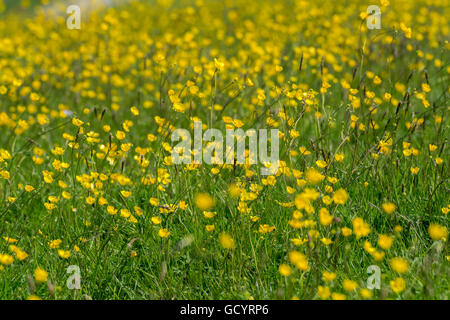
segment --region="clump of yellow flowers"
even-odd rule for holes
[[[115,1],[83,9],[81,30],[68,30],[63,1],[22,1],[14,8],[0,0],[0,265],[1,299],[69,299],[81,297],[65,286],[68,266],[80,266],[82,291],[100,299],[250,298],[319,299],[444,299],[448,297],[448,222],[449,123],[450,79],[448,3],[444,0],[374,1],[381,11],[381,29],[371,29],[367,1],[260,0],[251,5],[244,0]],[[280,143],[278,169],[265,177],[259,169],[269,163],[252,163],[251,136],[246,141],[244,163],[174,163],[172,133],[179,128],[192,132],[199,121],[203,130],[277,129]],[[203,152],[216,142],[204,140],[199,147]],[[192,148],[185,156],[196,160],[199,151]]]

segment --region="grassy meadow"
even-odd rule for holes
[[[66,7],[78,1],[0,1],[0,299],[449,299],[450,255],[448,241],[450,201],[449,167],[450,47],[450,8],[446,0],[320,0],[225,0],[91,1],[81,7],[81,29],[68,29]],[[201,121],[204,129],[279,129],[279,168],[274,175],[261,175],[262,164],[173,164],[171,133],[180,128],[193,131],[194,121]],[[380,8],[380,29],[368,28],[375,18],[366,12],[370,4]],[[79,270],[79,286],[74,286],[73,269]]]

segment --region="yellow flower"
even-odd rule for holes
[[[86,198],[86,203],[90,205],[94,204],[96,200],[94,197],[90,196]]]
[[[132,193],[129,191],[122,190],[121,192],[120,190],[121,195],[125,198],[126,198],[130,197]]]
[[[123,140],[125,138],[126,134],[122,131],[120,131],[120,130],[116,132],[116,138],[119,140]]]
[[[344,160],[345,156],[343,153],[336,153],[335,156],[334,155],[336,161],[338,162],[342,162]]]
[[[312,153],[309,151],[304,147],[299,147],[299,151],[300,151],[302,155],[309,155]]]
[[[62,197],[65,199],[71,199],[72,197],[70,193],[66,191],[63,191],[62,193]]]
[[[178,207],[182,210],[186,210],[188,208],[188,204],[184,201],[180,201],[178,204]]]
[[[306,271],[309,269],[308,261],[305,255],[299,252],[294,250],[289,252],[289,258],[290,262],[296,266],[299,270]]]
[[[383,210],[388,214],[392,214],[396,209],[396,205],[390,202],[386,202],[388,203],[383,203],[382,206]]]
[[[322,287],[324,286],[319,286],[317,292],[320,297],[320,298],[324,300],[329,298],[331,294],[330,289],[328,286]]]
[[[401,293],[406,287],[406,283],[404,279],[400,277],[399,277],[395,279],[390,281],[390,286],[395,293]]]
[[[367,236],[370,232],[370,227],[362,218],[358,217],[357,217],[352,220],[353,227],[353,232],[356,236],[357,239]]]
[[[205,228],[208,232],[210,232],[214,230],[215,229],[215,225],[206,225]]]
[[[234,183],[233,183],[229,185],[228,192],[230,196],[234,198],[238,198],[240,195],[242,191],[242,190],[238,184]]]
[[[292,272],[292,271],[289,265],[285,264],[281,264],[279,267],[279,271],[281,275],[286,276],[290,276]]]
[[[131,113],[135,116],[138,116],[139,114],[139,112],[138,108],[137,108],[134,106],[130,108]]]
[[[62,242],[62,240],[60,239],[55,239],[57,240],[53,240],[49,242],[49,247],[54,249],[55,248],[59,248],[59,246]]]
[[[392,246],[393,241],[393,237],[388,236],[383,234],[380,234],[378,238],[378,244],[382,249],[387,250]]]
[[[361,298],[362,297],[366,299],[370,299],[372,296],[372,291],[366,288],[362,288],[360,291]]]
[[[4,240],[9,243],[17,243],[18,241],[19,240],[9,237],[3,237]]]
[[[320,240],[324,245],[328,245],[334,242],[331,240],[331,239],[323,237],[323,238],[320,239]]]
[[[306,170],[305,175],[306,178],[309,183],[314,185],[319,183],[326,177],[320,173],[320,172],[313,168],[310,168]]]
[[[381,77],[380,79],[378,76],[375,76],[374,81],[373,79],[374,84],[378,85],[382,83]]]
[[[13,256],[6,254],[0,254],[0,264],[7,265],[11,264],[15,261],[14,260]]]
[[[112,206],[108,206],[107,208],[107,212],[111,215],[114,215],[119,211],[116,209]]]
[[[215,57],[214,62],[215,68],[219,71],[221,71],[224,67],[224,63],[220,61],[216,58]]]
[[[25,260],[29,255],[24,251],[16,247],[16,248],[12,249],[11,247],[15,247],[16,246],[10,246],[10,250],[14,252],[18,260],[19,259],[21,261]]]
[[[434,223],[432,225],[431,223],[428,229],[428,232],[431,238],[436,241],[442,240],[446,241],[447,240],[448,232],[447,228],[438,224]]]
[[[203,211],[207,211],[213,208],[215,204],[215,202],[213,198],[208,194],[204,193],[200,193],[196,195],[194,201],[196,205],[199,209]]]
[[[52,203],[46,203],[48,202],[44,203],[44,205],[46,208],[46,209],[50,211],[55,209],[56,207],[56,205]]]
[[[229,235],[226,233],[221,233],[219,236],[219,241],[221,245],[224,249],[234,249],[235,247],[235,242],[233,238]]]
[[[342,205],[346,203],[349,197],[347,193],[344,189],[340,189],[336,191],[335,192],[333,195],[333,200],[336,204],[340,204]]]
[[[35,295],[31,295],[27,297],[27,300],[43,300],[41,298]]]
[[[326,205],[330,205],[332,202],[333,201],[332,198],[327,195],[326,195],[322,197],[322,202]]]
[[[321,208],[319,212],[319,220],[322,225],[326,226],[331,224],[333,220],[333,217],[326,208]]]
[[[393,270],[400,274],[402,274],[408,271],[409,267],[409,262],[405,259],[397,257],[395,257],[390,260],[390,264]]]
[[[70,257],[71,256],[71,252],[69,251],[62,250],[58,250],[58,254],[61,258],[66,259]]]
[[[263,185],[268,185],[273,186],[275,185],[277,180],[276,179],[274,176],[269,176],[266,178],[262,178],[261,181]]]
[[[345,279],[342,284],[345,291],[349,291],[348,292],[356,290],[358,287],[358,286],[357,282],[353,281],[354,280]]]
[[[152,222],[157,225],[162,223],[162,221],[161,217],[157,216],[153,216],[151,219]]]
[[[382,261],[384,259],[385,253],[386,252],[380,251],[376,251],[372,253],[372,255],[375,261]]]
[[[407,27],[405,27],[407,26],[403,23],[400,24],[400,28],[404,33],[405,37],[409,39],[411,38],[412,32],[411,28]]]
[[[288,194],[292,194],[295,193],[296,190],[293,188],[288,186],[287,185],[286,190]]]
[[[275,228],[274,226],[271,226],[267,224],[262,224],[264,225],[260,225],[259,228],[258,232],[262,234],[271,232],[276,229]]]
[[[0,175],[3,179],[7,180],[10,179],[10,173],[7,171],[0,171]]]
[[[78,127],[82,126],[84,123],[84,122],[74,117],[72,120],[72,124]]]
[[[129,218],[131,216],[131,212],[127,209],[121,209],[120,212],[120,216],[124,218]]]
[[[330,282],[334,280],[336,277],[336,273],[330,272],[329,272],[325,270],[324,272],[323,270],[322,276],[322,280],[326,282]]]
[[[217,213],[217,212],[204,211],[203,214],[205,218],[210,219],[214,217]]]
[[[339,180],[335,177],[328,177],[328,181],[333,184],[336,184]],[[331,190],[330,193],[332,190],[331,188]]]
[[[353,233],[352,229],[351,229],[347,227],[343,227],[342,229],[341,227],[341,231],[344,237],[348,237],[349,236]]]
[[[48,277],[48,273],[43,269],[39,267],[37,267],[34,272],[34,276],[37,282],[46,282]]]
[[[150,199],[149,201],[152,206],[158,206],[160,202],[159,203],[159,199],[154,198],[150,198]]]
[[[346,300],[346,296],[344,294],[338,293],[333,292],[331,296],[332,298],[332,300]]]
[[[58,186],[63,189],[67,188],[67,184],[63,181],[59,180],[58,182]]]
[[[165,238],[169,236],[170,234],[169,230],[165,228],[163,228],[158,231],[158,235],[162,238]]]
[[[316,164],[319,168],[325,168],[327,165],[328,164],[324,161],[322,160],[318,160],[317,159]]]

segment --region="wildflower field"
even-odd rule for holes
[[[449,299],[450,255],[448,241],[450,201],[449,193],[450,23],[450,6],[447,0],[258,0],[58,1],[0,1],[0,299]],[[193,133],[195,121],[206,129],[278,129],[279,149],[278,169],[271,175],[260,174],[267,163],[249,163],[251,145],[246,144],[246,163],[174,163],[172,133],[179,127]],[[69,29],[67,7],[81,1],[81,28]],[[373,4],[381,10],[377,18],[366,10]],[[202,141],[204,150],[213,142]]]

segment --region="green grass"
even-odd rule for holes
[[[15,45],[0,47],[0,63],[6,76],[0,76],[0,94],[4,85],[8,93],[0,95],[0,147],[11,154],[0,163],[0,171],[9,171],[10,179],[0,179],[0,253],[14,256],[16,260],[0,269],[0,299],[24,299],[32,295],[50,299],[318,299],[318,286],[328,285],[332,292],[345,293],[348,299],[359,299],[368,279],[367,268],[372,264],[382,268],[381,289],[372,291],[374,299],[448,299],[449,287],[449,240],[434,241],[427,230],[432,223],[448,228],[449,182],[448,124],[449,76],[447,33],[426,34],[427,23],[436,27],[437,22],[420,20],[418,10],[426,6],[422,0],[404,10],[414,16],[413,31],[425,34],[424,39],[408,38],[400,31],[385,28],[377,33],[359,32],[359,11],[364,3],[352,0],[350,7],[341,3],[328,7],[310,4],[320,12],[318,19],[311,12],[298,19],[302,5],[280,0],[280,8],[265,0],[255,9],[238,0],[235,8],[207,0],[203,11],[195,16],[180,2],[167,8],[144,4],[128,5],[93,14],[79,32],[66,30],[62,21],[33,17],[35,23],[46,31],[42,34],[20,22],[20,12],[10,15],[11,25],[0,23],[0,38],[13,38]],[[275,118],[286,137],[293,128],[301,134],[296,139],[280,140],[280,156],[290,170],[277,176],[275,186],[264,185],[259,167],[203,165],[195,169],[163,164],[169,154],[162,146],[171,139],[163,134],[154,117],[165,117],[174,128],[189,128],[192,115],[224,131],[223,115],[244,121],[244,129],[268,127],[267,117]],[[304,220],[316,221],[316,227],[295,229],[289,223],[295,211],[295,198],[306,188],[313,188],[321,194],[312,204],[315,212],[309,214],[302,210]],[[249,193],[253,184],[262,187],[254,200],[244,200],[252,212],[243,214],[238,208],[240,200],[229,195],[229,185],[240,182]],[[327,177],[336,177],[339,182],[299,185],[291,170],[305,171],[313,166]],[[292,83],[315,91],[312,106],[281,94],[269,95],[275,86],[293,90]],[[215,217],[207,220],[194,202],[196,194],[206,191],[215,201]],[[351,228],[355,216],[370,224],[371,234],[361,238],[342,236],[342,227]],[[199,30],[196,41],[203,44],[192,47],[185,43],[175,45],[163,36],[169,33],[182,37],[195,28]],[[81,290],[71,290],[66,286],[69,265],[79,265],[81,272]],[[325,196],[341,188],[346,190],[350,198],[344,205],[322,203]],[[303,253],[308,259],[309,271],[298,270],[287,258],[293,249]],[[174,90],[190,108],[183,113],[174,112],[168,90]],[[99,157],[112,144],[133,143],[127,153],[108,152],[111,162]],[[394,271],[389,262],[394,256],[408,260],[410,269],[402,275]],[[387,26],[407,18],[395,4],[382,24]],[[347,81],[361,100],[361,108],[353,108],[341,80]],[[160,168],[166,169],[171,182],[141,183],[148,174],[157,179]],[[15,256],[4,237],[17,239],[15,245],[30,255],[22,261]],[[335,218],[330,226],[320,225],[318,211],[325,206]],[[331,36],[325,17],[338,14],[344,19]],[[378,234],[392,235],[394,242],[388,251],[377,246]],[[378,262],[363,248],[366,240],[386,255]],[[231,64],[208,75],[207,69],[217,56]],[[235,249],[223,249],[218,236],[224,231],[234,239]],[[84,134],[60,110],[72,110],[83,122]],[[60,249],[72,251],[68,259],[61,258],[48,242],[61,238]],[[134,123],[123,142],[115,137],[126,119]],[[407,286],[401,293],[394,293],[389,281],[402,276]],[[432,90],[425,95],[431,106],[426,108],[416,95],[427,82]],[[106,175],[105,181],[95,178],[84,187],[79,178],[92,172]],[[265,53],[250,50],[246,39],[235,35],[243,30]],[[48,272],[48,283],[38,283],[33,275],[38,266]],[[162,214],[161,207],[185,201],[189,207]],[[186,81],[196,81],[203,96],[187,94]],[[341,284],[345,278],[358,282],[358,290],[346,292]],[[87,196],[106,197],[108,205],[86,204]],[[379,144],[389,134],[392,140],[388,153],[382,154]],[[325,283],[321,276],[324,269],[338,274],[331,283]],[[238,39],[231,46],[217,34],[222,30]],[[290,264],[293,273],[288,278],[279,273],[280,264]],[[149,166],[141,166],[136,148],[150,148],[143,157]],[[386,201],[396,204],[396,210],[388,216],[381,207]],[[50,196],[61,197],[52,211],[44,206]],[[404,156],[404,142],[419,151],[418,155]],[[270,25],[276,21],[279,27],[298,24],[294,34]],[[381,101],[364,103],[365,94],[371,90]],[[382,78],[382,85],[375,85],[367,75],[368,70]],[[37,147],[44,151],[42,165],[33,161]],[[63,133],[75,136],[78,149],[71,148]],[[55,159],[71,165],[59,172],[52,164]],[[45,183],[42,171],[54,171],[53,183]],[[257,88],[265,90],[266,100],[257,104]],[[29,92],[19,92],[25,87],[45,98],[34,101]],[[272,232],[261,233],[258,228],[265,223],[276,228]],[[310,240],[297,248],[290,240],[299,237]],[[242,18],[234,22],[227,14],[234,8]],[[99,132],[98,142],[88,142],[88,132]],[[128,209],[137,221],[121,216],[120,209]],[[303,146],[312,154],[288,155]],[[158,234],[159,228],[168,228],[170,236],[162,239]],[[333,84],[326,93],[319,93],[323,81]],[[256,29],[243,22],[247,16],[255,18]],[[48,124],[37,124],[38,114],[47,116]],[[157,59],[158,50],[164,51],[167,65]],[[418,56],[417,49],[434,56],[429,60]],[[310,228],[321,233],[317,240],[308,235]],[[65,150],[61,156],[51,153],[57,145]],[[343,162],[334,161],[335,153],[345,153]],[[424,124],[406,126],[415,119],[424,118]],[[392,42],[377,41],[375,37],[392,36]],[[317,168],[316,160],[326,160],[327,168]],[[109,204],[120,211],[113,216],[107,212]],[[285,17],[269,19],[272,9]],[[277,65],[284,67],[278,75],[269,71]],[[359,117],[355,128],[351,127],[351,114]],[[398,103],[381,99],[389,92]],[[216,104],[225,106],[224,111],[207,109]],[[125,83],[119,86],[112,74],[121,76]],[[326,246],[319,241],[323,236],[334,242]],[[36,190],[27,193],[22,186],[31,184]],[[199,75],[192,68],[202,64],[204,71]],[[160,206],[150,205],[149,198],[158,198]],[[137,117],[130,112],[131,105],[140,109]],[[163,218],[160,226],[151,221],[156,216]],[[429,9],[439,15],[439,2]],[[121,195],[122,190],[133,192],[128,199]],[[216,228],[209,233],[204,227],[213,223]],[[41,88],[33,88],[33,81],[40,79]],[[410,167],[420,167],[419,174],[412,174]],[[143,210],[141,217],[135,213],[135,205]],[[424,63],[411,72],[410,64]],[[149,141],[146,135],[155,134],[157,141]],[[58,186],[59,179],[67,184],[66,190]],[[102,29],[102,21],[108,21],[109,30]],[[62,191],[70,193],[71,199],[62,198]],[[293,121],[285,121],[281,113],[285,112]],[[214,26],[211,16],[217,17],[219,26]],[[395,83],[404,84],[405,90],[398,90]],[[251,178],[245,175],[249,169],[255,173]],[[269,51],[276,44],[280,53]],[[103,125],[111,126],[110,133],[104,131]],[[429,144],[437,145],[437,150],[430,151]],[[221,173],[213,174],[211,168],[219,168]],[[276,202],[294,204],[285,208]],[[42,80],[43,73],[50,75],[47,81]],[[286,186],[296,190],[289,195]],[[12,78],[22,81],[17,87]],[[255,83],[248,87],[247,77]],[[212,44],[200,42],[212,38]],[[372,119],[379,128],[370,126]],[[345,38],[352,40],[344,47]],[[100,180],[102,185],[90,186]]]

